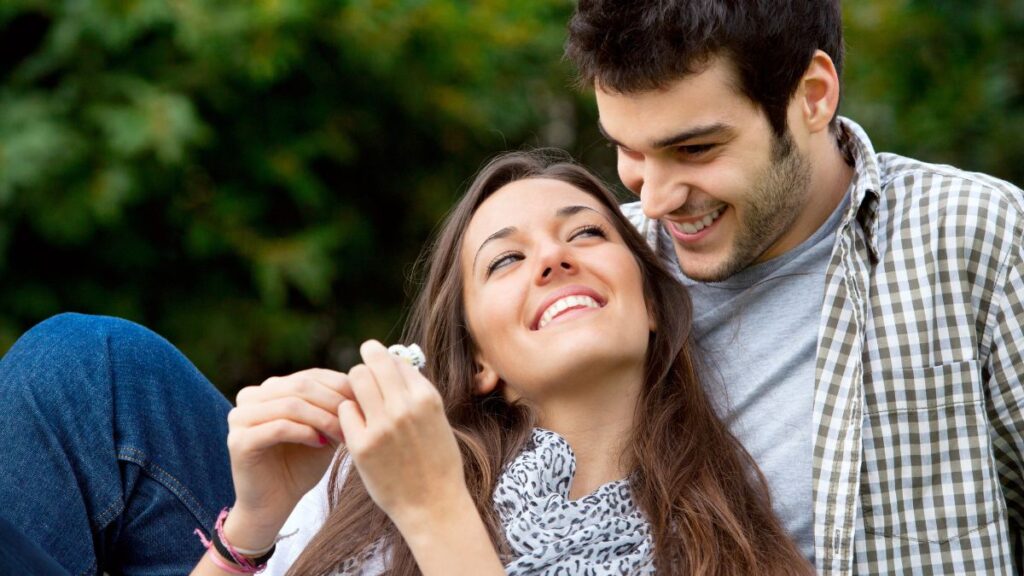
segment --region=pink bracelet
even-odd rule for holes
[[[214,549],[209,555],[211,561],[219,568],[231,574],[249,574],[251,573],[238,567],[232,565],[224,559]],[[198,527],[195,531],[199,536],[201,541],[208,551],[212,544],[202,533]]]
[[[266,555],[260,559],[254,560],[243,555],[236,550],[225,537],[223,530],[223,525],[230,509],[226,507],[218,515],[210,539],[206,537],[198,527],[194,532],[198,535],[203,546],[208,550],[213,546],[214,550],[211,554],[211,561],[220,568],[232,574],[257,574],[263,571],[267,566],[266,562],[275,548],[271,547]]]

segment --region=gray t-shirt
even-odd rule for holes
[[[805,556],[814,563],[812,476],[812,415],[816,350],[826,270],[833,249],[835,234],[849,200],[845,200],[809,239],[781,256],[749,268],[720,283],[699,283],[679,273],[678,277],[689,288],[693,303],[695,336],[707,356],[709,393],[731,430],[757,462],[769,483],[776,513]],[[643,217],[637,202],[623,206],[623,211],[676,273],[679,269],[669,236],[659,226]]]

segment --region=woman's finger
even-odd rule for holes
[[[396,368],[401,374],[405,382],[408,389],[420,388],[425,387],[433,390],[437,390],[434,386],[423,374],[419,369],[404,361],[396,361]]]
[[[277,420],[286,420],[309,426],[321,432],[335,443],[341,442],[341,430],[335,413],[329,411],[317,405],[296,396],[278,398],[252,405],[237,407],[230,411],[228,416],[229,428],[234,429],[250,428]],[[343,398],[338,394],[339,404]]]
[[[372,371],[366,365],[360,364],[353,367],[348,374],[350,383],[365,422],[371,426],[375,421],[382,422],[386,415],[384,408],[384,402],[378,384]]]
[[[357,402],[349,400],[343,400],[338,407],[338,420],[345,439],[345,444],[349,451],[358,450],[362,443],[366,426],[365,416]]]
[[[275,420],[240,430],[235,430],[228,433],[228,448],[234,454],[242,454],[262,451],[277,445],[289,443],[317,447],[330,446],[322,438],[321,434],[311,426],[288,420]]]
[[[299,397],[333,413],[341,399],[347,394],[351,395],[351,390],[347,388],[347,376],[330,376],[326,370],[307,370],[284,377],[270,378],[258,387],[249,387],[241,390],[236,398],[236,406],[247,406],[285,397]]]
[[[360,352],[365,364],[373,374],[380,390],[386,408],[390,410],[392,414],[399,412],[407,403],[408,389],[405,382],[405,377],[398,369],[398,364],[403,362],[394,357],[380,342],[373,340],[368,340],[361,345]]]
[[[347,398],[354,399],[349,380],[348,375],[342,372],[320,368],[313,368],[296,373],[296,375],[301,375],[316,381]]]

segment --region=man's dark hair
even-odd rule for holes
[[[816,50],[821,49],[832,58],[837,71],[841,74],[844,55],[840,0],[580,0],[569,25],[566,55],[578,68],[580,85],[591,86],[596,82],[603,90],[627,94],[662,88],[688,75],[700,72],[717,57],[724,56],[734,69],[742,92],[763,109],[776,135],[780,137],[787,133],[787,107]]]

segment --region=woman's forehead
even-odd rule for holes
[[[530,178],[509,183],[495,192],[478,207],[471,219],[465,235],[465,244],[474,246],[488,236],[507,227],[519,228],[529,225],[537,225],[560,217],[560,211],[572,206],[583,206],[593,209],[606,216],[608,211],[597,198],[564,181],[547,178]]]

